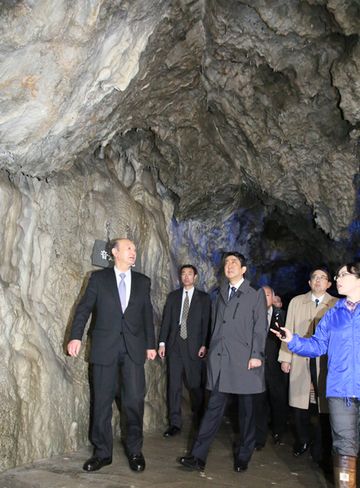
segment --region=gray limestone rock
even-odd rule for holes
[[[294,289],[292,278],[303,263],[319,262],[325,256],[332,265],[358,252],[359,235],[358,196],[360,91],[359,78],[359,3],[355,0],[250,0],[82,0],[64,1],[0,0],[0,220],[1,232],[0,285],[0,350],[3,360],[0,372],[1,397],[0,404],[0,469],[74,449],[87,442],[88,412],[87,361],[68,358],[64,352],[71,315],[91,266],[90,258],[94,240],[106,238],[106,222],[110,223],[111,236],[126,235],[134,239],[139,249],[139,269],[152,278],[152,297],[158,326],[166,294],[177,284],[176,266],[190,260],[200,268],[200,285],[209,290],[216,286],[222,250],[237,248],[249,256],[249,274],[255,281],[276,280],[287,290]],[[157,362],[147,365],[146,430],[153,430],[165,420],[165,366]]]

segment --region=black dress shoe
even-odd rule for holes
[[[112,458],[108,457],[109,458],[101,458],[94,456],[93,456],[85,462],[83,466],[83,470],[90,472],[96,471],[100,469],[104,466],[109,465],[112,463]]]
[[[145,467],[145,461],[144,457],[142,453],[138,454],[132,454],[128,455],[128,457],[129,465],[130,469],[136,472],[140,472],[144,471]]]
[[[194,456],[186,456],[184,457],[180,457],[178,460],[181,465],[188,469],[193,470],[204,471],[205,467],[205,462],[198,458]]]
[[[294,446],[293,451],[293,455],[296,457],[300,456],[305,453],[309,449],[310,445],[309,443],[301,443],[303,444],[298,444]]]
[[[234,471],[237,472],[242,472],[247,470],[248,468],[248,464],[243,461],[235,460],[234,463]]]
[[[272,436],[273,440],[276,445],[281,443],[281,438],[280,434],[276,433],[273,433]]]
[[[175,426],[171,426],[163,433],[163,437],[168,438],[168,437],[172,437],[180,433],[181,431],[181,429],[179,427]]]

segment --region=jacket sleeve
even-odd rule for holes
[[[70,336],[70,340],[75,340],[73,339],[82,340],[83,335],[86,324],[91,314],[96,303],[97,295],[97,282],[96,273],[92,273],[84,294],[77,306],[75,312],[72,324]]]
[[[159,339],[158,342],[164,342],[166,347],[167,344],[166,344],[168,340],[170,328],[171,320],[171,306],[170,301],[171,303],[170,295],[168,295],[164,308],[163,313],[161,326],[159,335]]]
[[[201,330],[201,335],[202,339],[201,342],[202,346],[204,346],[208,347],[208,342],[210,325],[211,315],[211,302],[210,297],[208,294],[204,294],[202,306]]]
[[[285,327],[287,328],[293,333],[295,326],[295,304],[294,299],[290,301],[290,302],[286,318]],[[284,362],[291,363],[292,361],[292,353],[289,349],[287,344],[284,342],[282,342],[281,345],[279,352],[278,361],[280,362]]]
[[[254,322],[253,327],[253,334],[252,349],[251,353],[250,358],[264,360],[264,355],[265,345],[267,334],[267,312],[266,301],[264,292],[261,287],[257,292],[256,302],[253,315]]]
[[[145,331],[146,343],[146,349],[156,349],[155,338],[155,334],[153,318],[153,310],[151,302],[150,295],[151,282],[149,278],[147,278],[146,283],[145,295],[144,314]]]
[[[329,323],[331,315],[328,311],[320,321],[317,326],[316,330],[314,334],[311,338],[303,338],[295,334],[292,339],[288,344],[289,350],[301,356],[313,358],[320,356],[327,353],[329,341]]]

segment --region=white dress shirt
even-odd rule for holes
[[[114,265],[114,270],[116,278],[117,284],[117,288],[119,287],[119,283],[121,280],[120,274],[123,273],[125,274],[124,283],[125,281],[126,297],[126,305],[125,309],[128,305],[130,296],[131,288],[131,270],[130,268],[127,272],[121,271],[115,266]]]
[[[184,301],[186,296],[186,292],[187,292],[189,300],[189,308],[191,304],[191,302],[195,288],[193,286],[191,289],[187,290],[186,291],[184,287],[183,289],[182,300],[182,302],[179,319],[179,323],[180,325],[183,309]]]
[[[232,284],[229,282],[228,297],[229,299],[231,292],[231,288],[234,287],[235,287],[236,291],[238,291],[238,289],[244,281],[244,278],[242,278],[238,283]]]
[[[316,303],[316,299],[318,302],[318,306],[323,301],[325,294],[320,297],[317,297],[312,294],[312,296],[311,297],[313,302]]]
[[[194,287],[190,288],[192,289],[186,290],[183,288],[182,298],[182,302],[181,307],[180,314],[178,322],[180,325],[182,315],[184,300],[185,300],[186,292],[188,293],[189,301],[189,306],[190,308],[192,298],[194,293],[195,288]],[[163,347],[165,346],[165,342],[160,342],[159,345],[159,347]]]

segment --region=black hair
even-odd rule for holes
[[[232,256],[236,257],[239,260],[241,264],[241,266],[246,266],[246,259],[243,254],[240,253],[236,251],[228,251],[230,252],[225,252],[223,255],[223,264],[225,264],[225,261],[227,257]]]
[[[313,267],[311,270],[309,274],[309,279],[311,280],[312,277],[315,272],[315,271],[319,270],[325,273],[327,276],[328,281],[331,282],[332,280],[332,278],[329,270],[326,266],[320,265],[321,266]]]
[[[179,270],[179,274],[181,275],[181,274],[183,270],[183,269],[188,268],[192,269],[193,270],[195,275],[198,275],[197,269],[194,265],[190,264],[185,264],[181,266]]]
[[[346,267],[348,273],[355,275],[358,278],[360,278],[360,261],[355,261],[353,262],[352,262],[340,265],[336,272],[336,278],[338,275],[340,270],[344,267]]]

